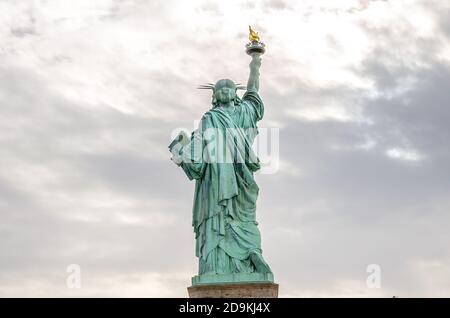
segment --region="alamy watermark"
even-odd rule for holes
[[[175,142],[171,146],[172,160],[178,164],[185,163],[193,164],[212,163],[245,163],[250,165],[257,170],[258,168],[262,174],[272,174],[277,172],[279,168],[279,128],[271,128],[262,127],[258,128],[218,128],[196,129],[190,136],[186,133],[186,129],[179,128],[174,130],[171,137]]]
[[[381,288],[381,266],[377,264],[369,264],[366,269],[366,273],[370,273],[367,278],[366,280],[366,284],[368,288]]]
[[[66,284],[67,288],[72,289],[77,289],[81,288],[81,266],[77,264],[71,264],[67,266],[66,272],[70,274],[66,277]]]

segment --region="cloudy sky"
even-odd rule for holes
[[[268,47],[262,63],[260,92],[267,109],[261,127],[280,128],[279,169],[275,174],[256,174],[260,190],[257,212],[266,257],[280,286],[280,297],[364,296],[373,297],[450,296],[450,4],[447,0],[337,1],[142,1],[138,0],[30,1],[1,0],[0,11],[0,296],[86,297],[95,296],[183,297],[197,266],[191,222],[193,184],[169,159],[167,148],[173,130],[181,126],[192,131],[195,122],[210,108],[210,92],[195,89],[197,85],[227,77],[246,83],[249,59],[244,51],[249,23],[254,26]],[[66,284],[68,264],[81,266],[81,289],[68,289]],[[368,288],[366,281],[370,263],[381,267],[381,288]]]

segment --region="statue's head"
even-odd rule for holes
[[[237,95],[236,94],[237,89],[235,84],[232,80],[228,79],[220,79],[215,85],[213,91],[213,100],[212,102],[214,106],[218,106],[221,102],[223,104],[227,104],[231,101],[235,101]]]
[[[210,83],[198,86],[199,89],[211,89],[213,92],[212,99],[212,103],[213,107],[217,107],[221,104],[225,104],[229,105],[229,101],[234,101],[234,105],[238,105],[242,101],[236,93],[240,89],[246,89],[246,87],[239,84],[235,84],[232,80],[228,79],[221,79],[215,84]]]

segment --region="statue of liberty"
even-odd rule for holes
[[[199,259],[198,275],[192,279],[192,285],[235,282],[273,282],[273,274],[262,255],[261,238],[256,219],[256,205],[259,189],[253,175],[260,167],[260,162],[251,147],[258,132],[257,123],[264,116],[264,105],[258,93],[261,61],[261,55],[265,52],[264,44],[260,42],[257,33],[250,28],[250,42],[247,46],[247,52],[251,57],[249,78],[246,87],[235,83],[229,79],[222,79],[213,84],[203,85],[199,88],[212,90],[212,108],[204,114],[198,128],[192,134],[190,138],[186,135],[180,134],[169,147],[173,155],[171,159],[182,168],[189,179],[195,181],[195,188],[192,225],[195,233],[196,243],[196,255]],[[242,98],[237,95],[238,89],[247,89]]]

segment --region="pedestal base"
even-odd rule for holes
[[[272,273],[259,273],[255,272],[253,273],[242,273],[220,274],[205,274],[194,276],[191,281],[193,286],[209,284],[218,285],[226,284],[247,283],[274,283],[274,277]]]
[[[188,287],[189,298],[278,298],[279,285],[274,283],[231,283],[227,284],[219,284],[197,285]]]

